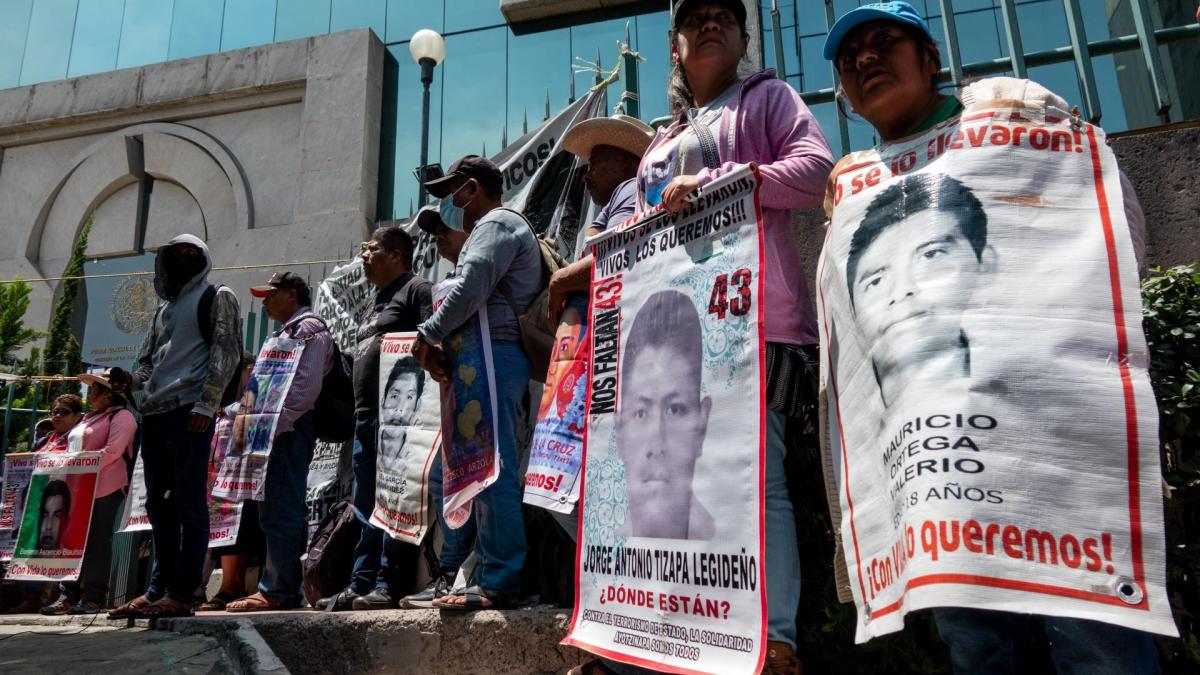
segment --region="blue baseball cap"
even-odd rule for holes
[[[932,39],[931,31],[926,21],[908,2],[898,1],[891,1],[864,5],[848,12],[839,18],[830,30],[824,45],[823,57],[831,61],[835,59],[840,44],[848,33],[856,27],[866,22],[874,20],[883,20],[908,24],[919,29]]]

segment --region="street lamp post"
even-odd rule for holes
[[[419,187],[418,206],[424,206],[426,202],[426,189],[424,185],[425,169],[428,163],[428,150],[430,95],[430,86],[433,80],[434,68],[445,58],[445,44],[441,35],[431,29],[420,29],[410,39],[410,53],[415,62],[421,67],[421,81],[423,85],[423,101],[420,158],[420,165],[418,169]]]

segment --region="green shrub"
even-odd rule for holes
[[[1150,373],[1160,413],[1160,434],[1163,472],[1170,491],[1165,503],[1168,591],[1182,640],[1161,639],[1159,643],[1164,655],[1164,670],[1168,672],[1200,672],[1200,539],[1200,361],[1200,264],[1167,269],[1155,268],[1143,284],[1144,325],[1150,356]]]

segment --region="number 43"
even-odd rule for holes
[[[745,316],[750,310],[752,305],[751,286],[752,275],[749,269],[743,268],[735,271],[732,275],[732,281],[737,295],[732,300],[728,299],[730,280],[728,274],[721,274],[716,277],[710,297],[708,312],[712,314],[716,314],[718,319],[725,319],[727,311],[734,316]]]

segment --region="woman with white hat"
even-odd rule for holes
[[[40,611],[44,614],[90,614],[102,611],[107,596],[114,522],[126,494],[138,423],[129,407],[130,374],[120,368],[111,368],[101,373],[80,375],[79,379],[88,385],[87,400],[89,411],[68,435],[69,451],[98,451],[102,453],[88,538],[78,580],[61,582],[59,586],[59,597]]]

